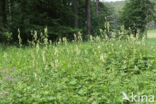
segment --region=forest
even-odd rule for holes
[[[92,1],[80,0],[46,0],[47,1],[41,0],[38,1],[34,0],[1,0],[0,4],[1,6],[0,14],[1,12],[0,18],[1,22],[0,23],[1,28],[0,37],[1,41],[5,41],[3,42],[9,41],[14,42],[18,41],[18,30],[19,28],[24,44],[28,40],[32,40],[32,36],[31,33],[35,31],[39,33],[43,32],[44,28],[48,27],[48,35],[49,39],[55,41],[59,39],[59,38],[66,37],[71,41],[74,37],[73,33],[74,34],[78,34],[76,33],[81,32],[83,35],[83,39],[87,39],[88,34],[95,36],[99,35],[100,33],[99,29],[105,30],[106,29],[105,22],[109,22],[110,26],[109,27],[111,31],[112,32],[117,32],[124,23],[121,23],[120,20],[123,20],[120,15],[118,11],[120,11],[124,4],[124,1],[112,3],[107,3],[99,2],[99,0],[90,0]],[[153,14],[155,12],[153,11],[154,6],[150,6],[151,5],[145,2],[143,3],[147,5],[141,5],[140,3],[140,6],[147,6],[143,8],[141,8],[145,10],[136,12],[135,14],[147,11],[149,10],[149,15]],[[134,15],[134,22],[135,23],[131,22],[133,24],[137,24],[136,21],[142,21],[141,18]],[[109,37],[112,33],[107,33]],[[148,19],[144,16],[143,14],[142,17]],[[123,14],[123,16],[125,15],[127,14]],[[146,25],[146,23],[142,25]],[[138,9],[139,10],[139,7],[137,7]],[[149,5],[150,8],[148,8]],[[114,5],[115,7],[112,6]]]
[[[156,0],[0,0],[0,104],[151,104],[156,104],[156,31]]]
[[[79,1],[75,0],[76,1],[68,0],[45,0],[47,1],[42,0],[38,1],[34,0],[21,0],[23,1],[15,0],[2,0],[1,3],[1,26],[3,27],[1,30],[1,40],[11,40],[16,41],[18,40],[17,36],[18,32],[18,28],[20,30],[23,41],[27,41],[27,40],[32,38],[31,33],[33,31],[43,32],[44,28],[48,27],[48,33],[49,39],[56,40],[62,37],[67,37],[68,39],[72,39],[74,33],[81,32],[84,34],[91,33],[95,35],[98,33],[100,28],[103,29],[105,25],[103,25],[106,20],[105,17],[108,17],[113,18],[112,14],[112,9],[106,6],[102,3],[98,1],[97,0],[98,4],[95,3],[97,2],[80,0]],[[109,20],[113,22],[113,19]],[[83,35],[84,37],[87,35]],[[7,31],[7,34],[3,34],[6,33]]]

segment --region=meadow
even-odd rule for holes
[[[154,30],[149,30],[148,33],[148,38],[156,38],[156,30],[152,29]]]
[[[133,102],[129,101],[124,101],[122,92],[125,92],[129,97],[133,93],[136,95],[151,95],[156,96],[156,42],[156,38],[149,38],[146,40],[139,40],[134,38],[130,38],[126,40],[103,40],[97,37],[98,38],[92,39],[88,42],[82,42],[81,40],[77,42],[67,42],[66,38],[62,40],[64,41],[59,41],[56,46],[50,43],[45,39],[44,46],[38,42],[32,42],[33,46],[23,46],[19,47],[15,46],[8,46],[8,47],[1,45],[0,50],[0,104],[129,104]],[[146,99],[142,100],[142,104],[147,104]],[[137,98],[135,103],[139,102]],[[151,104],[155,104],[153,101]],[[151,35],[153,32],[150,31]]]

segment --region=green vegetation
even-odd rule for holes
[[[131,0],[127,1],[123,9],[123,10],[120,15],[120,21],[123,25],[124,23],[125,29],[129,30],[135,37],[136,37],[137,34],[141,34],[140,35],[146,31],[146,27],[149,22],[155,19],[155,17],[154,12],[155,14],[154,8],[154,4],[151,2],[147,0]]]
[[[114,2],[107,2],[104,4],[109,5],[114,8],[115,12],[115,13],[119,13],[121,11],[125,4],[125,1],[118,1]]]
[[[156,68],[156,58],[155,54],[156,50],[155,43],[151,46],[151,41],[138,40],[132,37],[127,40],[107,40],[103,41],[99,37],[91,38],[90,42],[81,42],[81,37],[79,42],[68,43],[65,37],[61,42],[61,40],[55,45],[49,44],[45,37],[44,46],[34,40],[32,43],[34,45],[21,48],[18,48],[14,46],[10,46],[6,48],[0,48],[0,69],[1,86],[0,91],[9,93],[0,95],[1,100],[0,101],[1,104],[12,104],[10,103],[18,104],[22,103],[27,104],[82,104],[94,104],[92,103],[99,104],[119,104],[124,102],[122,94],[123,91],[130,95],[132,91],[136,94],[140,93],[141,94],[151,95],[152,94],[156,96],[156,74],[155,76]]]
[[[148,33],[148,38],[156,38],[156,30],[149,30]]]
[[[111,32],[117,32],[118,34],[120,26],[124,25],[127,30],[130,28],[134,35],[136,30],[138,31],[138,28],[142,32],[146,31],[146,26],[149,21],[147,20],[152,20],[152,27],[154,30],[155,26],[154,18],[152,18],[151,14],[155,15],[154,10],[154,3],[147,0],[137,0],[139,1],[132,0],[128,0],[124,1],[107,3],[108,2],[101,2],[98,0],[46,0],[48,1],[40,0],[39,1],[33,0],[1,0],[0,3],[0,43],[4,42],[5,43],[16,43],[18,40],[18,30],[20,30],[21,35],[23,43],[27,44],[28,40],[32,40],[33,31],[38,31],[38,33],[42,33],[47,26],[48,30],[49,30],[48,35],[48,39],[56,42],[61,38],[65,37],[69,40],[74,40],[73,34],[78,35],[78,32],[81,32],[84,40],[88,40],[88,35],[97,36],[101,35],[99,29],[102,29],[106,31],[107,28],[105,24],[109,21],[109,30],[110,32],[106,32],[108,37],[112,37]],[[119,17],[119,10],[122,13]]]
[[[130,104],[134,103],[149,104],[147,103],[155,104],[156,90],[156,38],[154,4],[148,0],[128,0],[120,2],[108,3],[97,0],[0,0],[0,87],[0,104]],[[128,99],[123,99],[126,95]],[[154,98],[145,98],[151,96]],[[134,100],[133,96],[137,95]],[[147,37],[143,36],[147,33]],[[138,96],[144,96],[142,98]]]
[[[83,33],[83,38],[85,38],[87,33],[87,26],[86,6],[88,2],[86,4],[85,0],[76,0],[78,2],[74,2],[75,0],[45,0],[47,1],[41,0],[38,1],[34,0],[1,0],[0,3],[0,27],[2,27],[0,30],[0,42],[5,41],[3,42],[9,41],[14,42],[18,41],[18,36],[17,38],[18,31],[16,30],[20,29],[22,39],[25,44],[28,40],[32,40],[32,37],[31,32],[34,31],[43,32],[45,27],[47,27],[49,31],[48,35],[49,39],[55,41],[62,37],[66,37],[71,40],[74,38],[72,34],[79,32]],[[90,17],[87,18],[91,20],[91,22],[89,26],[90,32],[93,35],[97,35],[99,31],[100,28],[104,30],[104,24],[106,20],[105,17],[112,17],[113,11],[112,13],[112,9],[108,6],[104,5],[102,2],[98,2],[98,7],[97,9],[98,13],[96,13],[96,3],[92,1],[89,2],[90,10]],[[111,19],[107,19],[107,21],[111,21],[113,20]],[[5,33],[8,32],[8,34]],[[113,24],[112,22],[110,23]],[[7,38],[10,37],[12,38]]]

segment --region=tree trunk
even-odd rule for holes
[[[134,37],[136,38],[137,33],[137,29],[134,29]]]
[[[78,1],[77,0],[73,0],[74,13],[75,17],[74,22],[74,28],[78,28]],[[76,39],[78,36],[78,32],[76,32]]]
[[[86,0],[86,9],[87,21],[87,34],[90,35],[91,35],[91,21],[90,17],[91,19],[90,12],[90,0]]]
[[[12,12],[13,0],[8,0],[8,4],[7,2],[8,6],[9,16],[9,23],[12,22],[12,15],[13,17]]]
[[[98,8],[99,0],[96,0],[96,15],[98,18]]]
[[[2,14],[2,19],[3,27],[5,27],[7,23],[7,19],[6,10],[6,0],[2,0],[1,2],[1,6],[2,10],[1,8],[2,12],[1,10]]]

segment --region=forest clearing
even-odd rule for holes
[[[0,104],[156,104],[156,23],[155,0],[74,0],[1,0],[0,3]]]

